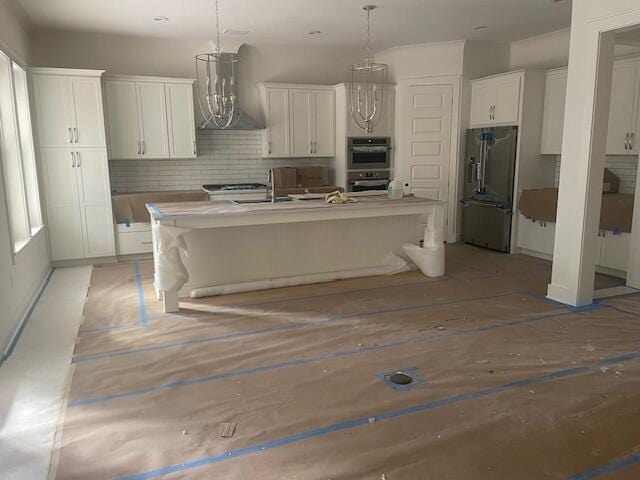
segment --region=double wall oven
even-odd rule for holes
[[[372,190],[386,190],[391,179],[391,139],[387,137],[348,137],[347,142],[347,190],[353,192]]]

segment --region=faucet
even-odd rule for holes
[[[275,188],[275,179],[274,170],[272,167],[269,171],[268,178],[268,182],[271,186],[271,203],[276,203],[277,199]],[[269,186],[267,186],[267,199],[269,196]]]

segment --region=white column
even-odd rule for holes
[[[563,142],[552,280],[548,288],[548,298],[572,305],[587,305],[592,303],[597,253],[597,233],[599,225],[610,97],[615,38],[614,32],[602,33],[588,21],[584,10],[576,9],[573,15]]]

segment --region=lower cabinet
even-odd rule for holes
[[[151,223],[138,222],[129,224],[117,224],[117,251],[118,255],[126,255],[152,253],[153,249],[152,244],[152,238]]]
[[[41,149],[52,260],[64,260],[111,256],[115,255],[112,213],[106,150],[102,148],[80,148],[76,149],[58,148]]]
[[[529,219],[519,213],[518,236],[517,246],[525,253],[548,258],[553,255],[555,235],[555,223],[547,223]],[[628,266],[628,260],[630,241],[630,234],[607,231],[601,231],[598,235],[598,251],[597,266],[626,273]]]

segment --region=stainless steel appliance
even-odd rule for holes
[[[347,170],[356,170],[391,169],[391,139],[388,137],[347,137]]]
[[[467,243],[503,252],[510,252],[513,210],[514,178],[518,127],[497,127],[467,130],[466,140],[465,180],[462,204],[463,208],[462,225],[462,240]]]
[[[390,170],[384,171],[365,171],[349,172],[347,179],[347,192],[359,192],[373,190],[387,190],[390,182]]]

